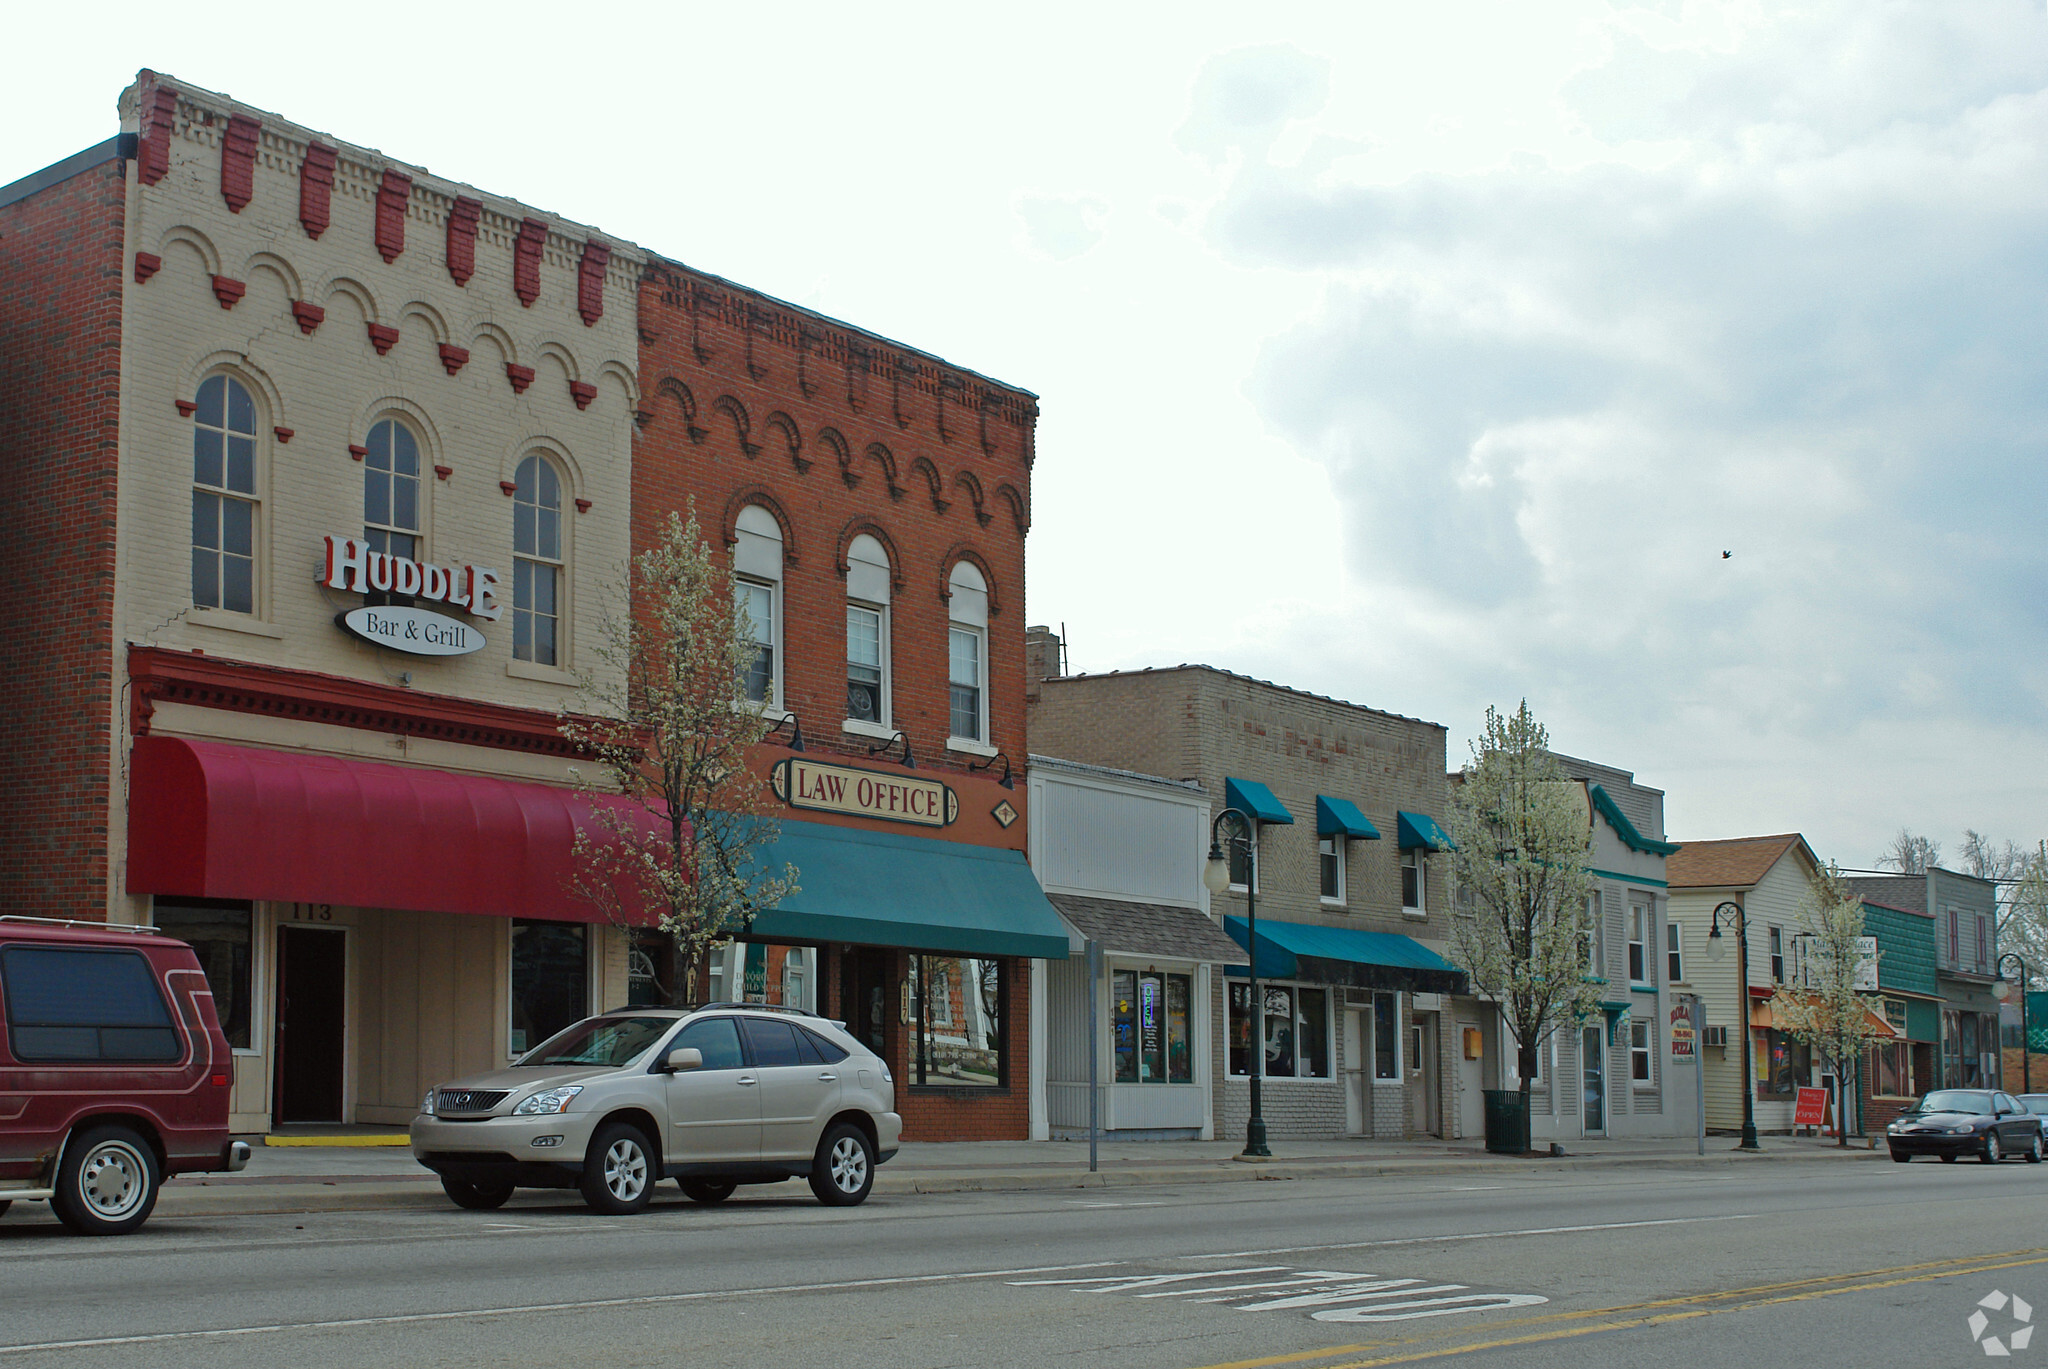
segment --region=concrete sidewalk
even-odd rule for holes
[[[1679,1170],[1749,1164],[1866,1162],[1886,1158],[1883,1149],[1839,1149],[1829,1140],[1768,1137],[1760,1154],[1738,1153],[1730,1137],[1710,1137],[1703,1157],[1691,1141],[1587,1141],[1570,1143],[1564,1156],[1490,1156],[1477,1143],[1426,1141],[1393,1143],[1345,1139],[1273,1142],[1271,1161],[1239,1162],[1240,1141],[1103,1143],[1097,1172],[1089,1172],[1087,1143],[1006,1141],[908,1144],[877,1172],[876,1193],[893,1194],[1067,1190],[1129,1186],[1353,1177],[1522,1176],[1645,1168]],[[417,1165],[406,1147],[363,1143],[390,1133],[362,1127],[333,1137],[341,1144],[310,1144],[322,1138],[300,1134],[287,1146],[259,1145],[247,1169],[239,1174],[187,1176],[167,1182],[158,1210],[169,1215],[215,1215],[440,1207],[447,1204],[435,1177]],[[574,1200],[574,1194],[522,1190],[513,1202]]]

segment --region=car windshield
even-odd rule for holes
[[[619,1067],[645,1051],[675,1025],[672,1017],[603,1017],[588,1019],[563,1030],[514,1062],[514,1067],[573,1066]]]
[[[1928,1093],[1914,1110],[1920,1113],[1937,1113],[1941,1112],[1980,1115],[1989,1115],[1993,1112],[1990,1095],[1978,1092],[1949,1090]]]

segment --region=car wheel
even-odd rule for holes
[[[2034,1164],[2041,1163],[2044,1149],[2042,1139],[2037,1132],[2030,1140],[2029,1146],[2024,1156],[2027,1163]]]
[[[614,1122],[600,1127],[586,1154],[580,1189],[589,1207],[609,1215],[624,1215],[639,1212],[650,1203],[656,1178],[655,1165],[644,1133],[626,1123]]]
[[[875,1165],[872,1146],[864,1132],[850,1123],[842,1123],[829,1129],[819,1143],[810,1177],[810,1185],[818,1200],[827,1205],[850,1206],[862,1203],[872,1189]]]
[[[513,1185],[483,1186],[444,1176],[440,1183],[449,1198],[459,1207],[472,1210],[497,1210],[508,1201],[514,1190]]]
[[[2003,1159],[2002,1149],[1996,1131],[1987,1134],[1985,1145],[1980,1157],[1982,1162],[1988,1164],[1997,1164]]]
[[[729,1181],[685,1178],[678,1181],[681,1190],[687,1198],[696,1203],[707,1205],[722,1203],[733,1194],[738,1185]]]
[[[129,1128],[104,1125],[73,1136],[67,1146],[50,1202],[61,1222],[76,1234],[99,1236],[127,1234],[141,1226],[153,1209],[160,1183],[156,1158],[151,1148]]]
[[[4,1216],[11,1205],[11,1200],[0,1200],[0,1216]]]
[[[1908,1163],[1912,1158],[1910,1154],[1892,1149],[1890,1152],[1890,1158],[1896,1163]]]

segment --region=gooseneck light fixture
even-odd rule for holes
[[[1718,962],[1727,953],[1722,931],[1724,924],[1735,928],[1740,963],[1738,1015],[1743,1065],[1743,1123],[1739,1150],[1760,1151],[1754,1117],[1753,1050],[1749,1025],[1749,995],[1746,914],[1740,903],[1728,901],[1719,904],[1713,911],[1707,951],[1709,960]]]

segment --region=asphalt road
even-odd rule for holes
[[[852,1212],[821,1209],[799,1185],[749,1190],[719,1209],[667,1199],[634,1219],[599,1218],[558,1194],[523,1194],[499,1213],[397,1211],[157,1220],[136,1236],[97,1242],[67,1236],[38,1204],[0,1219],[0,1369],[90,1365],[819,1366],[835,1369],[1076,1363],[1153,1369],[1358,1366],[1436,1361],[1485,1365],[1946,1365],[1984,1362],[1970,1316],[2019,1362],[2048,1359],[2048,1345],[2014,1333],[2048,1321],[2048,1166],[1803,1162],[1599,1174],[1225,1183],[1140,1189],[876,1198]]]

